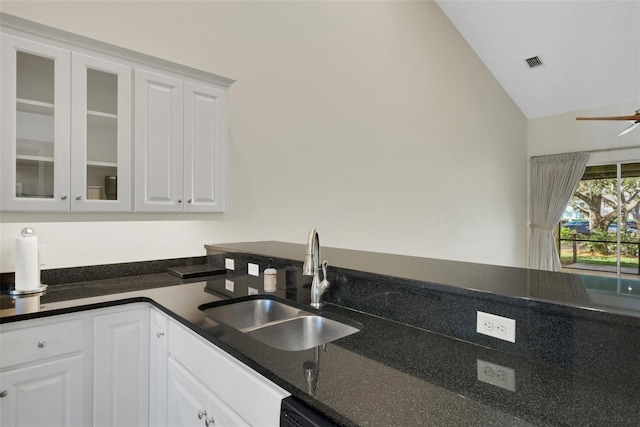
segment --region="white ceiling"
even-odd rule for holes
[[[526,116],[532,118],[640,100],[640,0],[615,1],[611,0],[585,0],[577,1],[555,0],[521,1],[509,0],[436,0],[441,8]],[[530,69],[524,59],[539,55],[544,65]],[[619,115],[629,115],[634,111],[619,111]]]

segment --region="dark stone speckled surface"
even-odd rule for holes
[[[453,285],[424,282],[411,278],[362,273],[347,267],[332,267],[331,251],[323,252],[330,261],[331,294],[321,313],[331,317],[344,317],[363,324],[362,331],[318,348],[303,351],[289,352],[272,348],[206,316],[196,305],[226,304],[230,298],[247,298],[252,289],[263,295],[262,278],[246,275],[246,262],[259,263],[261,274],[271,256],[278,271],[278,290],[267,297],[279,298],[309,310],[309,278],[300,275],[302,255],[289,256],[290,245],[268,244],[278,250],[264,254],[260,244],[253,250],[212,253],[212,262],[223,262],[226,255],[235,258],[236,270],[188,283],[166,273],[54,286],[43,297],[42,315],[83,309],[99,300],[112,305],[125,298],[143,295],[145,300],[154,301],[166,312],[331,419],[343,425],[383,426],[459,426],[463,425],[538,426],[637,426],[640,418],[640,382],[638,378],[637,318],[615,310],[601,313],[581,308],[571,296],[568,305],[476,290]],[[478,309],[518,318],[517,346],[486,337],[475,337],[473,312]],[[3,310],[1,322],[25,319],[30,315],[14,316],[10,309]],[[304,368],[315,368],[316,380],[309,382]]]
[[[202,265],[207,263],[207,257],[203,256],[201,257],[193,257],[148,261],[125,263],[100,265],[43,270],[41,272],[41,283],[45,284],[49,286],[61,284],[66,284],[99,280],[164,273],[168,268],[190,266]],[[0,287],[3,292],[14,286],[15,282],[15,273],[0,273]]]

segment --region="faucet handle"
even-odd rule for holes
[[[330,283],[327,278],[327,271],[328,263],[325,259],[322,264],[323,279],[320,284],[320,288],[322,291],[320,292],[324,292],[330,287]]]
[[[327,271],[328,263],[325,259],[322,263],[322,265],[323,279],[326,280],[327,276]]]

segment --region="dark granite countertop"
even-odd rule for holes
[[[596,312],[599,317],[607,313],[640,318],[640,276],[627,276],[621,278],[584,274],[562,273],[457,261],[435,259],[326,247],[322,247],[322,258],[328,260],[330,268],[336,267],[415,281],[414,285],[424,282],[431,287],[444,286],[448,292],[479,296],[525,305],[530,301],[537,301],[581,309],[586,317],[589,311]],[[270,241],[229,243],[205,246],[210,253],[231,253],[235,252],[303,261],[307,245]],[[633,325],[640,325],[638,321],[630,320]]]
[[[549,425],[574,426],[595,425],[637,426],[640,415],[640,385],[634,381],[608,381],[535,361],[330,303],[321,308],[321,313],[331,317],[342,317],[362,323],[363,329],[357,333],[314,349],[292,352],[275,349],[208,318],[198,307],[202,305],[227,303],[230,298],[255,298],[247,295],[251,287],[264,295],[259,279],[240,274],[216,276],[184,281],[164,273],[51,286],[46,294],[40,297],[40,311],[16,315],[13,305],[15,300],[5,295],[1,297],[2,309],[0,323],[136,301],[146,301],[156,306],[319,411],[342,425],[383,426],[435,426],[488,425],[510,426]],[[281,299],[309,310],[309,290],[304,278],[299,275],[294,287],[285,279],[286,267],[278,267],[278,290],[267,297]],[[317,381],[308,382],[304,369],[313,366]],[[292,256],[276,251],[264,255],[295,259],[300,258],[298,253]],[[229,279],[234,281],[233,292],[226,286]],[[327,251],[323,253],[327,259],[335,253]]]

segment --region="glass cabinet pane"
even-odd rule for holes
[[[54,198],[54,148],[55,133],[54,120],[55,116],[54,105],[54,83],[55,75],[53,59],[42,57],[28,53],[17,51],[16,56],[16,150],[15,154],[16,164],[16,198]]]
[[[117,200],[118,146],[118,79],[116,74],[88,68],[87,73],[87,109],[86,113],[87,133],[86,138],[87,150],[86,167],[87,199]]]

